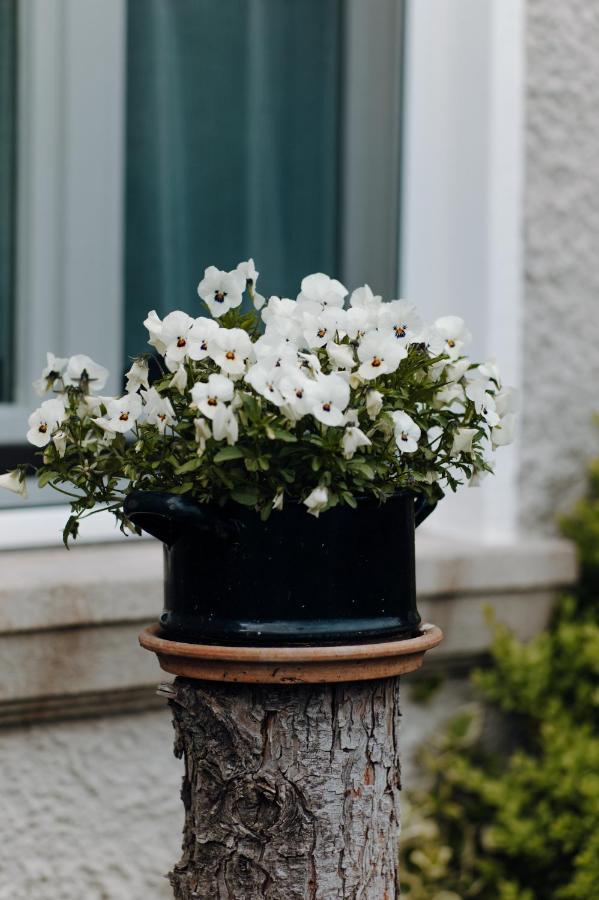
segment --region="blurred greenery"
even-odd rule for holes
[[[549,629],[525,644],[488,615],[493,634],[491,666],[472,677],[481,701],[463,710],[422,751],[419,757],[425,773],[422,789],[410,794],[404,806],[400,870],[402,895],[412,900],[595,900],[599,895],[599,618],[599,460],[591,465],[588,494],[562,522],[563,532],[578,545],[582,576],[575,591],[559,600]]]

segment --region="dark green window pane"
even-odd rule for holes
[[[261,292],[295,296],[302,276],[314,271],[338,272],[338,190],[341,0],[128,0],[128,53],[125,290],[126,294],[126,352],[129,357],[143,348],[147,335],[140,323],[149,309],[156,308],[161,315],[177,307],[198,315],[202,311],[194,291],[206,264],[228,269],[251,255],[263,274],[258,285]]]
[[[14,225],[15,185],[16,61],[16,0],[0,0],[0,403],[12,398],[14,334]]]

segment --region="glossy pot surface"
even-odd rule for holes
[[[418,634],[420,619],[416,605],[414,542],[415,517],[420,521],[433,509],[411,494],[399,494],[383,504],[364,498],[356,508],[336,507],[314,518],[300,505],[290,504],[263,523],[254,510],[235,504],[222,508],[196,503],[174,495],[137,491],[128,496],[124,510],[133,522],[163,541],[165,560],[165,605],[160,621],[166,637],[200,643],[285,645],[290,644],[358,642]]]

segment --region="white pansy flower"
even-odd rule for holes
[[[336,426],[343,424],[344,418],[343,413],[349,402],[350,396],[349,384],[339,375],[334,373],[327,375],[320,374],[313,384],[310,411],[314,417],[325,425]]]
[[[493,380],[498,386],[501,385],[501,378],[498,366],[495,359],[491,359],[478,366],[478,370],[482,376]]]
[[[301,334],[302,315],[295,301],[288,298],[281,298],[277,296],[271,296],[266,305],[261,312],[261,316],[266,326],[266,335],[275,335],[279,337],[294,340],[298,339]]]
[[[260,336],[253,345],[254,353],[257,361],[273,368],[282,366],[287,363],[292,364],[297,362],[297,349],[295,344],[291,341],[276,334],[271,333]]]
[[[323,486],[319,486],[312,491],[305,499],[303,502],[306,507],[308,512],[318,518],[319,514],[324,510],[325,510],[329,501],[329,496],[327,488]]]
[[[457,316],[445,316],[435,320],[434,327],[438,335],[443,342],[443,352],[447,354],[452,361],[462,355],[462,350],[471,342],[471,334],[466,328],[464,320]]]
[[[259,273],[255,267],[254,261],[251,257],[249,260],[238,263],[236,270],[241,276],[248,287],[253,288],[258,280]]]
[[[149,389],[149,365],[147,360],[143,358],[139,358],[134,360],[130,369],[126,374],[127,381],[126,384],[126,393],[138,392],[139,388]]]
[[[311,349],[324,347],[328,342],[333,341],[339,327],[340,315],[344,312],[334,307],[330,307],[323,310],[317,315],[310,313],[305,313],[303,319],[303,324],[302,333],[307,347]]]
[[[245,376],[245,379],[257,393],[264,397],[275,405],[280,406],[284,401],[278,386],[279,374],[278,370],[262,363],[257,363],[248,370]]]
[[[347,344],[339,344],[331,342],[326,345],[326,349],[330,362],[335,368],[340,369],[351,370],[356,364],[352,348]]]
[[[212,435],[210,424],[206,419],[201,417],[194,419],[194,428],[195,440],[198,445],[198,455],[200,456],[204,453],[207,441]]]
[[[454,404],[459,403],[463,404],[465,400],[465,393],[464,388],[459,382],[455,382],[447,384],[435,393],[433,400],[433,406],[438,409],[449,409],[454,407]]]
[[[285,406],[285,414],[290,418],[295,420],[299,419],[310,411],[315,398],[315,381],[307,377],[301,369],[291,366],[283,366],[278,384],[278,388]]]
[[[218,409],[222,406],[227,404],[233,399],[234,389],[233,382],[225,376],[218,374],[211,374],[207,382],[199,382],[194,385],[191,391],[192,400],[195,406],[209,419],[213,420]]]
[[[217,408],[213,419],[212,430],[214,439],[218,441],[226,440],[228,445],[233,445],[237,442],[239,432],[237,419],[232,409],[221,404]]]
[[[463,357],[451,363],[444,363],[443,374],[445,380],[450,383],[460,381],[468,371],[471,364],[469,359],[467,357]]]
[[[204,271],[204,276],[197,289],[199,295],[207,305],[212,315],[217,318],[223,315],[231,309],[239,306],[242,301],[242,294],[246,286],[245,277],[236,270],[228,272],[222,271],[211,265]]]
[[[188,377],[184,364],[180,364],[169,383],[169,387],[177,390],[182,395],[184,394],[187,387]]]
[[[60,458],[62,458],[65,456],[67,443],[67,436],[65,432],[59,429],[52,437],[52,441],[57,451]]]
[[[395,300],[381,305],[378,320],[378,328],[382,333],[387,335],[404,345],[409,345],[417,340],[423,326],[422,320],[418,314],[416,307],[403,300]]]
[[[465,389],[466,396],[474,403],[476,411],[483,416],[489,425],[493,427],[499,423],[500,418],[496,411],[495,400],[494,396],[489,392],[488,388],[493,387],[492,382],[485,378],[473,377],[468,382]]]
[[[470,453],[472,450],[472,446],[473,440],[477,433],[477,429],[469,428],[459,428],[454,435],[452,447],[450,453],[453,458],[463,453]]]
[[[136,424],[142,410],[142,400],[140,395],[131,393],[119,398],[111,398],[107,400],[106,407],[106,416],[95,418],[92,420],[105,431],[113,434],[120,433],[125,433],[131,430]]]
[[[19,495],[24,498],[27,498],[27,487],[25,479],[21,477],[21,474],[18,469],[0,475],[0,488],[3,488]]]
[[[64,404],[59,398],[53,398],[42,403],[40,407],[30,415],[28,420],[29,428],[27,435],[27,440],[32,444],[40,448],[48,445],[57,426],[64,420],[66,415]]]
[[[279,488],[276,493],[272,503],[272,509],[278,511],[282,511],[284,504],[284,492],[283,488]]]
[[[390,374],[397,369],[401,360],[407,356],[407,349],[392,338],[377,331],[371,331],[366,334],[358,346],[358,356],[361,362],[358,373],[364,380],[371,380],[381,375]]]
[[[168,398],[161,396],[155,388],[151,388],[143,393],[144,409],[144,417],[147,424],[156,426],[160,434],[164,434],[167,427],[172,427],[176,422],[176,416],[170,400]]]
[[[167,365],[171,371],[175,370],[188,354],[189,346],[194,319],[183,311],[177,310],[168,314],[162,322],[161,340],[165,347],[164,355]]]
[[[369,285],[365,285],[354,290],[351,295],[350,300],[350,307],[365,310],[367,313],[376,315],[383,304],[382,297],[378,295],[374,295]]]
[[[497,426],[493,427],[491,431],[491,440],[493,448],[504,446],[511,444],[515,437],[517,420],[515,414],[508,412],[500,421]]]
[[[338,280],[334,279],[323,273],[315,273],[303,278],[301,284],[301,290],[297,298],[298,305],[314,312],[329,306],[343,308],[344,299],[348,292],[346,288]]]
[[[89,356],[78,354],[69,358],[63,377],[63,381],[65,385],[80,387],[86,395],[89,391],[97,391],[103,389],[109,376],[108,370],[102,366],[94,362]]]
[[[47,365],[43,370],[40,378],[32,384],[38,395],[42,396],[49,391],[55,388],[56,382],[60,383],[64,370],[68,363],[68,359],[56,357],[52,352],[47,352]],[[62,388],[62,383],[58,385]]]
[[[216,364],[225,372],[230,375],[239,375],[244,373],[246,368],[246,360],[252,355],[252,342],[247,332],[239,328],[221,329],[216,335],[212,346],[211,357]]]
[[[366,409],[367,413],[372,420],[376,419],[382,409],[383,403],[383,395],[378,390],[370,389],[366,395]]]
[[[215,321],[206,317],[198,317],[194,319],[188,336],[189,342],[187,354],[192,360],[198,361],[206,358],[210,355],[213,348],[213,343],[220,329],[219,324]]]
[[[162,322],[156,311],[152,310],[148,314],[143,323],[149,333],[148,344],[153,347],[162,355],[164,355],[166,351],[166,347],[162,339]]]
[[[351,340],[360,340],[366,332],[373,329],[376,324],[376,316],[367,309],[360,307],[352,307],[345,311],[345,315],[343,321],[343,326],[344,330]]]
[[[394,424],[395,436],[398,448],[401,453],[414,453],[418,448],[418,444],[421,434],[421,429],[408,414],[403,411],[395,411],[390,414]]]
[[[502,419],[509,414],[516,412],[518,407],[518,392],[513,388],[509,387],[505,387],[494,395],[495,404],[497,413]]]
[[[365,433],[358,427],[354,425],[351,425],[345,429],[341,442],[346,459],[351,459],[354,455],[357,449],[361,447],[370,446],[371,442]]]

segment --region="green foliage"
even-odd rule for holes
[[[409,798],[401,849],[402,895],[412,900],[594,900],[599,894],[599,621],[596,610],[599,575],[599,465],[592,466],[590,495],[579,503],[565,523],[565,530],[579,545],[584,574],[577,592],[560,600],[550,629],[524,644],[493,620],[492,666],[474,674],[474,682],[485,702],[463,711],[422,753],[429,784]],[[512,743],[511,752],[491,745],[484,724],[493,709],[500,712]]]

